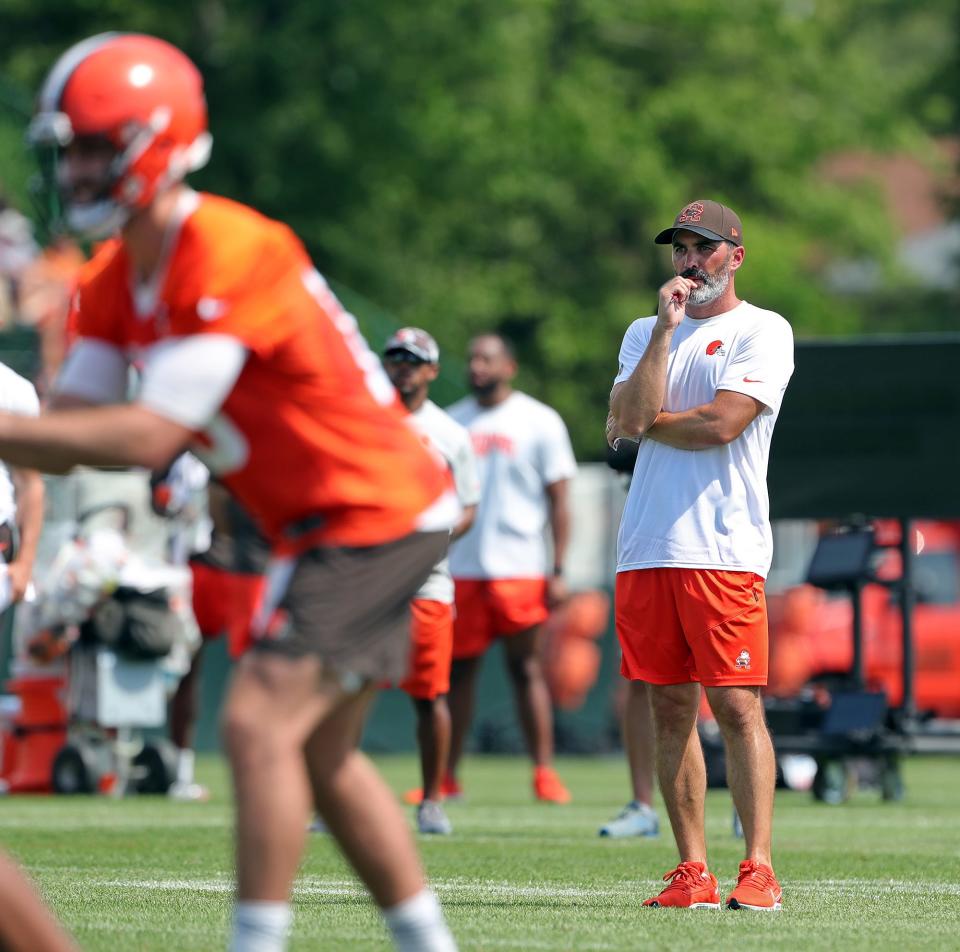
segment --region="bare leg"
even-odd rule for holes
[[[539,625],[502,639],[507,667],[513,688],[515,703],[529,753],[536,766],[549,766],[553,759],[553,715],[549,691],[543,674],[540,652]]]
[[[440,800],[442,779],[447,768],[450,748],[451,722],[450,713],[445,694],[432,700],[424,699],[413,699],[417,715],[417,736],[420,755],[424,799]]]
[[[706,770],[696,725],[701,686],[692,684],[649,685],[656,740],[656,762],[658,779],[682,862],[706,862],[706,848],[704,826],[704,807],[706,791]]]
[[[632,680],[628,685],[628,690],[624,713],[622,729],[630,773],[632,790],[634,800],[652,807],[655,755],[655,748],[652,713],[648,686],[646,682]]]
[[[77,952],[77,947],[61,928],[44,904],[24,874],[4,854],[0,853],[0,948],[7,952]]]
[[[203,646],[202,642],[193,657],[188,671],[180,681],[169,705],[170,739],[177,748],[192,750],[194,745],[195,726],[197,721],[199,684]]]
[[[303,848],[312,796],[303,753],[303,745],[317,727],[344,700],[340,685],[321,679],[321,664],[314,656],[295,660],[256,652],[240,659],[224,709],[223,732],[233,773],[236,798],[238,900],[287,902]],[[351,747],[356,735],[351,732],[342,742]]]
[[[473,715],[476,677],[482,657],[454,659],[451,668],[450,692],[448,696],[448,704],[451,717],[451,732],[448,765],[448,771],[451,776],[456,776],[457,769],[463,754],[466,740],[471,724]]]
[[[328,828],[380,907],[389,908],[421,892],[424,887],[424,876],[407,822],[395,797],[368,759],[353,746],[373,691],[348,697],[313,733],[304,747],[314,801]]]
[[[771,866],[772,821],[776,771],[775,755],[765,720],[760,688],[748,686],[707,687],[708,696],[725,742],[728,784],[743,827],[747,858]]]

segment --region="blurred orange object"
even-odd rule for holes
[[[63,656],[69,651],[74,639],[70,637],[66,631],[60,632],[48,629],[42,629],[30,637],[26,644],[26,652],[33,660],[45,664],[53,662]]]
[[[561,709],[574,710],[581,706],[590,690],[596,682],[601,662],[601,653],[596,641],[607,630],[610,616],[610,597],[602,591],[591,590],[573,594],[552,613],[544,625],[544,672],[553,703]]]
[[[24,676],[7,681],[4,689],[21,702],[8,730],[0,731],[0,781],[7,792],[52,792],[52,765],[57,752],[65,745],[68,719],[64,700],[66,692],[65,678],[61,676],[47,677],[34,677]]]
[[[917,600],[912,619],[915,666],[914,686],[916,707],[950,719],[960,716],[960,521],[916,521],[912,528],[911,548],[914,554],[914,578]],[[849,673],[853,661],[853,610],[850,596],[842,592],[827,592],[806,584],[767,595],[770,629],[770,676],[767,693],[779,696],[793,696],[808,680]],[[884,691],[892,707],[900,704],[903,697],[902,672],[902,623],[897,591],[877,584],[865,584],[862,595],[862,624],[865,679],[868,689]],[[875,568],[876,577],[890,582],[901,576],[901,555],[896,548],[885,548],[880,550]],[[879,520],[874,524],[878,546],[894,546],[900,542],[900,524],[889,520]]]

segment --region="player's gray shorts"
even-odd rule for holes
[[[337,674],[346,685],[357,686],[366,681],[401,680],[407,673],[411,652],[410,601],[446,550],[450,538],[448,532],[415,532],[394,542],[363,548],[317,547],[302,554],[283,572],[289,579],[278,605],[287,616],[275,633],[254,643],[255,650],[281,653],[290,657],[319,656],[326,670]]]

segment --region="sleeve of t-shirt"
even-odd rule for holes
[[[759,320],[753,329],[740,340],[733,358],[726,367],[717,389],[742,393],[752,397],[765,405],[765,414],[778,412],[788,383],[794,368],[792,328],[789,323],[778,315],[772,315]]]
[[[541,475],[545,486],[563,480],[572,478],[576,475],[577,465],[567,429],[560,416],[554,410],[549,410],[540,425]]]
[[[11,375],[11,379],[5,382],[4,386],[0,388],[0,410],[20,416],[38,416],[40,411],[39,400],[35,389],[29,381],[22,377]]]
[[[80,338],[73,344],[55,381],[53,390],[56,395],[76,397],[93,404],[123,403],[127,395],[128,373],[128,362],[122,350],[113,344],[96,338]]]
[[[142,384],[137,402],[161,416],[195,430],[203,429],[213,418],[231,391],[244,366],[248,352],[242,343],[231,335],[197,334],[191,336],[166,340],[151,348],[146,355],[142,376]]]
[[[613,384],[625,381],[629,378],[639,362],[648,345],[650,337],[649,321],[639,319],[634,321],[626,331],[620,349],[618,370]]]
[[[456,490],[460,504],[464,507],[475,505],[479,503],[481,496],[481,488],[476,458],[468,432],[461,427],[462,433],[451,461],[451,466]]]

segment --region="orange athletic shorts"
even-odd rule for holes
[[[483,655],[496,638],[519,633],[542,623],[549,615],[546,600],[546,578],[481,580],[475,579],[455,579],[456,618],[454,624],[453,658],[458,659],[474,658]]]
[[[257,574],[234,573],[197,561],[190,563],[193,579],[192,606],[203,640],[215,640],[226,633],[228,653],[232,659],[238,658],[252,645],[251,623],[264,592],[265,576]]]
[[[453,605],[433,600],[415,599],[411,602],[412,623],[411,627],[412,647],[409,673],[399,687],[416,700],[432,700],[449,692],[450,671],[453,645]]]
[[[755,573],[682,568],[652,568],[618,573],[616,578],[615,621],[622,652],[621,673],[630,680],[642,680],[654,684],[674,684],[699,681],[707,686],[744,685],[766,685],[768,668],[768,631],[763,579]]]

